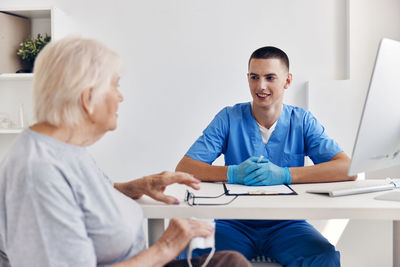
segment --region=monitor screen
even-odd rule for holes
[[[358,173],[383,169],[395,166],[400,165],[400,42],[386,38],[381,40],[376,59],[359,126],[353,151],[351,162],[348,174],[352,176]]]

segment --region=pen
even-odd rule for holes
[[[264,157],[265,156],[261,155],[258,160],[257,163],[260,163],[261,161]]]

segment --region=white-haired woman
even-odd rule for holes
[[[139,205],[134,200],[146,194],[155,199],[170,204],[178,202],[175,198],[163,194],[164,187],[173,183],[181,183],[197,189],[199,181],[189,174],[168,172],[147,176],[124,183],[113,183],[98,167],[85,148],[98,140],[107,132],[116,128],[118,104],[124,99],[118,89],[120,60],[116,54],[98,41],[74,37],[70,37],[48,44],[36,59],[34,71],[34,96],[36,123],[20,135],[0,166],[0,251],[0,259],[5,266],[7,257],[11,266],[74,266],[162,266],[168,264],[175,266],[184,265],[185,261],[173,261],[193,237],[210,235],[214,229],[206,223],[189,219],[172,219],[165,233],[155,245],[145,250],[142,228],[143,215]],[[232,252],[223,252],[215,255],[209,263],[215,266],[248,266],[248,262],[239,254]],[[201,263],[204,258],[193,261]]]

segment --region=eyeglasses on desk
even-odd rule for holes
[[[212,203],[206,202],[208,203],[203,202],[202,204],[201,199],[216,199],[226,195],[225,192],[217,196],[197,196],[188,190],[186,190],[184,201],[190,206],[218,206],[227,205],[234,201],[238,196],[239,195],[235,195],[232,199],[227,202],[221,203]]]

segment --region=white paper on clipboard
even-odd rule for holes
[[[281,184],[283,185],[261,186],[249,186],[237,184],[231,184],[225,183],[226,189],[227,189],[229,194],[232,195],[250,195],[257,194],[264,195],[293,194],[293,190],[289,187],[287,185]]]

